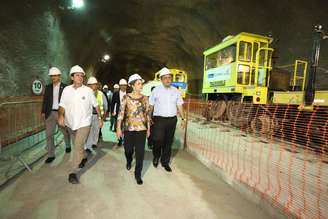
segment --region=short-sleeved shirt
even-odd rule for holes
[[[184,103],[180,93],[179,90],[174,87],[170,86],[169,88],[164,87],[164,85],[160,85],[155,88],[154,89],[151,94],[149,100],[149,104],[154,107],[153,116],[169,117],[173,117],[177,115],[177,106],[181,106]]]
[[[118,116],[118,120],[123,120],[123,129],[126,131],[142,131],[147,130],[148,124],[150,122],[149,111],[149,106],[148,97],[144,96],[140,97],[141,98],[135,99],[128,94],[123,97],[120,107],[120,110]]]
[[[76,89],[71,85],[64,88],[60,102],[59,106],[63,107],[65,110],[65,125],[73,130],[77,130],[77,129],[91,125],[92,111],[93,107],[97,107],[97,102],[94,93],[91,88],[83,85]]]

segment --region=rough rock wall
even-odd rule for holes
[[[58,17],[52,12],[43,8],[35,8],[28,4],[16,8],[11,6],[5,7],[1,7],[0,12],[0,92],[0,96],[12,96],[31,95],[32,80],[39,79],[48,82],[47,72],[50,66],[58,66],[63,72],[63,80],[67,80],[67,72],[71,64],[69,52],[66,48],[66,41],[63,33],[60,27]],[[20,4],[24,4],[23,0]]]

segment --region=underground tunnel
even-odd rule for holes
[[[133,73],[140,73],[146,80],[154,79],[154,73],[164,66],[185,70],[190,75],[189,87],[191,93],[200,94],[203,74],[203,51],[221,42],[226,36],[235,35],[241,32],[247,32],[273,36],[274,57],[276,65],[284,65],[291,64],[296,59],[310,60],[313,40],[313,26],[319,24],[328,27],[325,11],[326,2],[318,0],[310,2],[302,1],[285,2],[267,1],[263,4],[255,0],[249,2],[208,0],[174,1],[163,1],[157,2],[144,0],[136,1],[85,1],[83,8],[72,8],[70,0],[47,1],[14,1],[3,1],[1,9],[1,59],[0,76],[1,96],[12,96],[31,95],[31,81],[38,78],[47,83],[47,70],[52,66],[57,66],[67,73],[72,65],[78,64],[85,68],[88,75],[95,75],[104,84],[114,85],[120,78],[125,77]],[[327,80],[327,43],[323,43],[320,56],[320,66],[317,78],[317,85],[321,88]],[[110,54],[111,59],[109,63],[100,62],[103,54]],[[68,80],[65,74],[64,80]]]
[[[214,0],[46,0],[6,0],[1,3],[0,10],[0,203],[0,218],[284,218],[328,218],[326,186],[328,182],[328,29],[327,0],[306,1]],[[46,85],[50,83],[49,70],[56,66],[61,72],[61,81],[67,84],[73,83],[70,73],[71,68],[77,64],[85,71],[84,84],[93,76],[97,79],[99,87],[107,85],[112,92],[114,85],[134,74],[139,74],[145,81],[144,87],[154,82],[159,85],[163,68],[187,75],[186,88],[182,93],[184,113],[176,112],[177,122],[172,150],[172,174],[165,172],[165,165],[154,165],[152,149],[146,139],[143,175],[145,182],[141,190],[133,181],[133,172],[126,172],[124,148],[116,145],[117,137],[111,126],[111,103],[107,106],[110,114],[102,117],[104,124],[98,146],[89,156],[78,187],[72,187],[67,180],[69,156],[59,129],[53,134],[56,147],[56,158],[51,165],[46,165],[47,151],[47,136],[45,123],[41,115],[41,111]]]

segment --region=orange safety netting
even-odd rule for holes
[[[310,112],[298,110],[297,106],[289,105],[257,105],[235,102],[207,102],[200,100],[187,99],[185,106],[187,111],[188,119],[185,137],[185,144],[189,150],[207,162],[213,164],[231,178],[241,182],[260,194],[263,198],[268,200],[276,206],[299,218],[328,218],[328,121],[328,107],[321,107],[317,106]]]

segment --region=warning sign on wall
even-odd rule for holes
[[[34,95],[42,95],[44,87],[42,82],[39,80],[37,79],[33,81],[32,86],[32,91]]]

